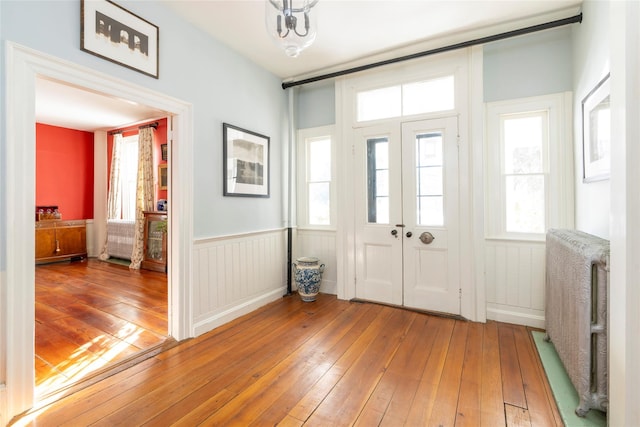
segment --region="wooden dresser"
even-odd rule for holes
[[[44,220],[35,222],[35,259],[36,263],[50,262],[68,259],[75,260],[87,257],[86,234],[86,220]]]

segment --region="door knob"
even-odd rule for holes
[[[391,236],[392,235],[397,237],[398,231],[395,229],[394,228],[391,232]]]
[[[413,235],[411,231],[409,231],[406,233],[406,237],[409,238],[413,236],[411,235]]]
[[[419,238],[422,243],[426,244],[430,244],[435,238],[430,232],[423,232],[420,236]]]

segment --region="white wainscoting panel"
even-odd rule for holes
[[[283,296],[286,292],[286,273],[287,265],[286,230],[274,230],[240,235],[197,240],[194,246],[194,289],[193,300],[194,324],[194,337],[204,333],[260,307]]]
[[[545,279],[545,242],[499,240],[486,240],[485,255],[487,314],[488,319],[536,327],[544,329]]]
[[[336,251],[336,232],[333,230],[314,230],[298,229],[296,235],[296,241],[293,261],[294,263],[296,258],[306,256],[319,258],[321,264],[325,264],[325,267],[320,288],[320,292],[330,294],[337,295],[337,271],[336,266],[337,262]],[[295,289],[295,283],[293,285]]]

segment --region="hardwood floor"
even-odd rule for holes
[[[381,305],[341,301],[332,296],[321,294],[315,303],[302,303],[297,296],[286,297],[197,338],[187,341],[24,417],[20,425],[106,425],[190,426],[199,425],[276,425],[287,426],[372,425],[513,426],[545,426],[562,425],[528,328],[495,322],[481,324],[433,316]]]
[[[143,270],[131,272],[128,267],[91,259],[82,261],[57,263],[36,266],[35,277],[35,346],[36,396],[41,399],[55,391],[66,388],[134,355],[164,343],[167,339],[167,279],[166,274]]]

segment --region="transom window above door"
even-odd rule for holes
[[[453,74],[443,77],[362,91],[358,92],[356,96],[357,101],[357,121],[361,122],[444,111],[449,111],[455,109],[455,80]]]

